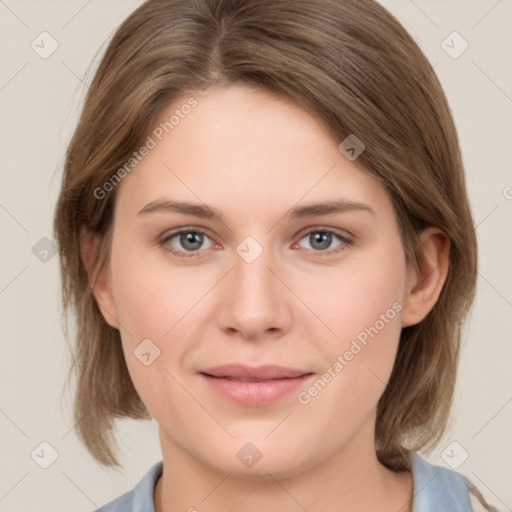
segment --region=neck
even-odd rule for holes
[[[282,512],[295,512],[300,509],[312,511],[337,512],[341,510],[360,512],[371,510],[410,512],[413,493],[412,475],[409,471],[397,473],[386,468],[378,462],[373,443],[368,443],[367,432],[361,431],[347,445],[323,463],[293,476],[281,477],[267,473],[251,479],[237,476],[234,471],[223,473],[199,460],[176,445],[160,430],[164,467],[163,475],[156,485],[154,499],[156,512],[200,511],[217,512],[255,512],[278,509]]]

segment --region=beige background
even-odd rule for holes
[[[142,2],[133,0],[77,1],[0,0],[0,94],[2,155],[0,198],[0,221],[2,240],[0,275],[1,340],[0,355],[0,511],[61,511],[88,512],[130,489],[161,456],[154,422],[122,422],[118,427],[124,470],[118,473],[100,468],[77,441],[71,418],[70,393],[62,393],[68,360],[59,318],[57,257],[52,257],[50,237],[52,216],[59,186],[63,158],[90,76],[86,69],[120,22]],[[457,470],[471,478],[490,501],[502,510],[512,510],[512,269],[512,178],[510,152],[512,141],[512,0],[414,0],[382,1],[402,21],[430,59],[447,93],[459,131],[480,247],[480,268],[477,299],[467,330],[450,430],[429,460],[439,465],[461,464]],[[440,45],[455,30],[469,43],[469,48],[455,60]],[[31,48],[32,41],[41,46],[39,34],[45,30],[58,42],[58,49],[45,60]],[[463,41],[452,36],[447,41],[452,53],[461,50]],[[52,449],[40,442],[49,442],[58,457],[47,470],[39,466],[51,462]],[[51,49],[49,36],[45,36],[45,50]]]

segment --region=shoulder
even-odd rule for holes
[[[152,466],[134,488],[96,510],[95,512],[154,512],[154,507],[153,494],[156,483],[162,473],[163,463],[160,461]]]
[[[448,509],[452,512],[500,512],[495,508],[489,505],[474,484],[465,476],[453,470],[427,462],[415,452],[410,452],[410,461],[414,484],[414,494],[412,512],[437,512]]]
[[[93,512],[132,512],[132,507],[133,499],[132,497],[133,491],[129,491],[110,502],[104,505],[98,509]]]

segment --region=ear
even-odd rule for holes
[[[99,308],[106,322],[112,327],[119,329],[114,300],[111,289],[111,280],[108,268],[100,269],[98,268],[101,239],[98,235],[92,233],[85,228],[82,228],[81,233],[80,252],[82,261],[86,270],[93,293]]]
[[[414,268],[411,262],[408,271],[406,287],[406,295],[402,312],[402,328],[419,323],[431,311],[438,299],[446,279],[449,265],[449,259],[450,241],[444,232],[437,228],[430,227],[422,231],[419,236],[418,263],[418,268]]]

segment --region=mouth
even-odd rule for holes
[[[294,392],[315,374],[302,370],[273,365],[267,365],[256,367],[250,367],[243,365],[224,365],[203,370],[198,373],[209,385],[208,386],[223,397],[242,405],[260,406],[274,402]]]

